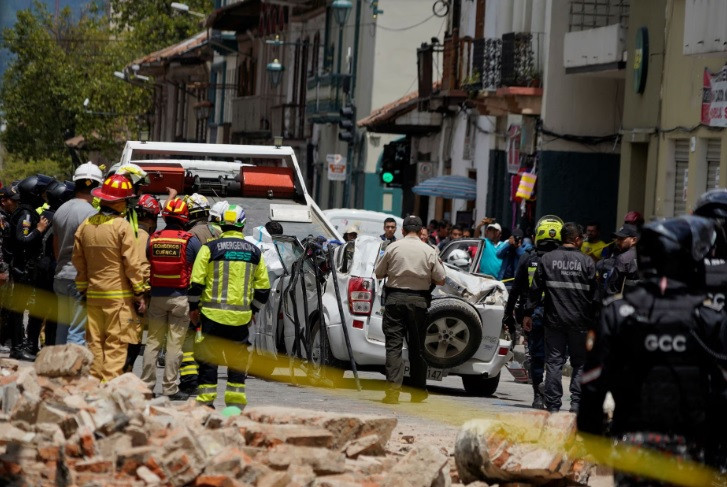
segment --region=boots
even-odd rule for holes
[[[545,406],[543,394],[541,393],[540,388],[536,385],[535,384],[533,388],[534,392],[534,399],[532,405],[533,409],[538,409],[540,410],[545,409]]]
[[[35,360],[36,356],[28,351],[25,346],[19,345],[14,345],[11,349],[10,354],[10,358],[13,359],[27,361],[31,361],[31,362]]]
[[[12,327],[11,332],[11,345],[10,358],[18,360],[31,361],[35,360],[35,355],[29,352],[27,348],[29,343],[25,337],[22,322],[22,314],[15,320],[10,322]]]

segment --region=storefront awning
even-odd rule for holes
[[[439,197],[447,199],[454,199],[475,200],[477,195],[476,180],[464,176],[448,175],[430,178],[417,185],[411,189],[417,195]]]

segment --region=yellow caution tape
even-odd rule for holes
[[[198,330],[196,337],[197,344],[203,339],[207,344],[195,356],[199,360],[239,370],[246,370],[251,375],[265,379],[294,384],[299,386],[320,388],[330,395],[356,399],[358,395],[352,379],[345,379],[340,369],[323,366],[286,356],[275,356],[259,353],[249,354],[247,348],[231,341],[208,335],[204,335]],[[647,448],[615,443],[611,438],[579,433],[578,440],[588,454],[597,462],[623,472],[666,482],[672,485],[694,487],[727,485],[727,478],[715,470],[697,462],[675,458],[671,455]],[[531,427],[529,422],[523,421],[519,424],[515,413],[486,412],[457,402],[447,396],[428,396],[426,408],[416,404],[402,403],[390,408],[458,427],[479,416],[504,422],[501,430],[512,435],[511,441],[518,441],[517,432]],[[35,289],[36,303],[47,303],[58,298],[52,292]],[[4,306],[20,313],[26,308],[25,304],[9,302]],[[272,375],[277,367],[290,370],[289,375]],[[539,441],[538,446],[552,451],[556,446]],[[401,393],[417,392],[414,388],[403,386]],[[49,309],[39,305],[36,309]],[[15,283],[15,288],[22,286]],[[205,352],[213,349],[214,353]]]

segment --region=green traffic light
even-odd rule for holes
[[[392,182],[394,178],[394,175],[390,172],[386,172],[382,174],[382,179],[384,183],[388,183],[387,184]]]

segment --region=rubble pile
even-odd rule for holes
[[[384,448],[396,425],[396,418],[332,413],[273,407],[252,407],[240,414],[227,417],[192,400],[173,406],[166,397],[153,398],[150,390],[134,374],[125,374],[103,385],[87,374],[93,357],[88,350],[75,344],[43,348],[33,367],[22,366],[14,360],[0,358],[0,485],[120,486],[163,486],[230,487],[250,485],[267,487],[288,486],[450,486],[448,457],[436,448],[428,445],[415,446],[405,456],[388,454]]]
[[[492,484],[511,483],[541,485],[586,485],[595,466],[587,460],[587,452],[576,436],[577,427],[575,414],[564,412],[551,414],[545,411],[535,411],[527,413],[500,414],[488,419],[473,420],[464,424],[457,437],[455,447],[455,461],[461,482],[468,483],[482,481]]]

